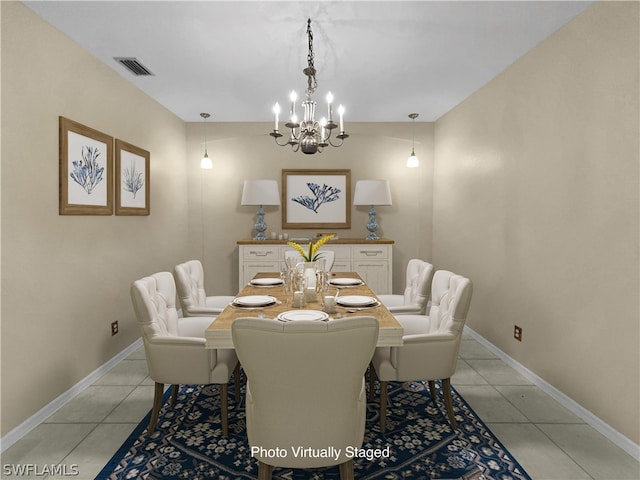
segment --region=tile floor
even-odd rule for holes
[[[462,343],[457,371],[452,380],[455,387],[530,475],[535,480],[570,480],[577,479],[640,480],[640,464],[634,459],[505,364],[482,345],[467,335]],[[54,479],[59,478],[93,479],[150,409],[153,396],[153,382],[149,379],[142,347],[117,365],[105,375],[2,454],[2,478],[16,478],[16,475],[5,475],[5,464],[68,465],[78,465],[78,475],[73,477],[22,476],[18,478]]]

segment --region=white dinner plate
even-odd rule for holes
[[[351,296],[339,296],[336,301],[339,305],[350,307],[360,307],[369,306],[377,304],[377,300],[374,297],[353,295]]]
[[[307,321],[320,321],[325,320],[329,318],[328,314],[324,312],[315,310],[294,310],[290,311],[284,312],[277,316],[278,319],[285,322],[292,321],[306,320]]]
[[[250,284],[256,286],[270,286],[279,285],[283,283],[282,279],[278,278],[257,278],[252,280],[251,279]]]
[[[276,303],[276,298],[272,296],[256,295],[250,295],[248,296],[236,297],[232,303],[237,306],[246,307],[259,307],[271,305]]]
[[[362,285],[362,281],[356,278],[332,278],[329,282],[330,284],[338,286],[349,286]]]

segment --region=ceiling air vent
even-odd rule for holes
[[[137,76],[153,76],[153,73],[149,69],[139,62],[136,58],[132,57],[114,57],[114,61],[115,60],[122,65],[132,73]]]

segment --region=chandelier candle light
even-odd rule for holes
[[[313,34],[311,28],[311,19],[308,19],[307,29],[308,45],[307,67],[303,71],[307,79],[306,100],[302,102],[303,111],[303,118],[300,123],[296,114],[296,107],[297,95],[295,91],[291,91],[290,98],[291,104],[289,121],[284,124],[290,129],[289,140],[284,143],[279,143],[277,139],[283,136],[279,131],[279,116],[281,109],[277,102],[273,109],[275,116],[275,123],[274,130],[270,134],[279,146],[290,145],[294,152],[301,151],[306,154],[314,154],[321,151],[328,146],[339,147],[349,135],[345,133],[343,117],[345,109],[341,104],[338,108],[339,125],[335,123],[333,116],[333,96],[330,91],[326,97],[328,108],[328,118],[322,117],[319,122],[315,120],[315,112],[316,102],[311,99],[317,87],[316,70],[314,64],[313,41]],[[334,136],[341,142],[334,144],[331,138],[333,130],[339,127],[340,133]]]

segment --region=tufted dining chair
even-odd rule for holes
[[[235,298],[232,296],[207,296],[204,287],[204,273],[202,265],[199,260],[191,260],[174,267],[174,274],[180,302],[184,316],[216,316]]]
[[[386,294],[378,295],[379,300],[387,307],[392,314],[397,315],[415,314],[422,315],[426,313],[428,302],[430,298],[430,292],[434,269],[433,265],[425,261],[418,259],[412,259],[407,263],[405,290],[403,295],[395,294]]]
[[[442,298],[449,288],[450,278],[455,274],[447,270],[438,270],[433,275],[430,290],[430,298],[429,315],[424,315],[408,314],[398,315],[396,318],[402,326],[404,330],[404,335],[410,335],[416,333],[423,333],[425,329],[429,332],[432,327],[430,320],[431,316],[437,317],[437,313]]]
[[[162,402],[165,383],[173,385],[172,402],[174,402],[179,384],[219,384],[221,400],[221,419],[223,435],[227,435],[227,385],[231,375],[235,369],[236,401],[239,395],[238,359],[233,349],[205,349],[204,331],[212,322],[211,317],[195,317],[179,318],[175,304],[176,292],[173,275],[169,272],[161,272],[134,281],[131,287],[132,302],[143,339],[146,359],[150,377],[155,383],[155,390],[151,420],[147,432],[153,434]]]
[[[386,425],[387,383],[391,381],[428,381],[432,398],[436,402],[435,380],[441,380],[445,405],[449,421],[453,429],[457,428],[451,397],[450,378],[455,371],[461,338],[472,295],[472,284],[469,279],[459,275],[438,275],[438,280],[448,278],[447,288],[438,299],[440,304],[432,306],[429,317],[423,316],[413,316],[401,317],[413,320],[414,328],[403,335],[403,345],[398,347],[381,347],[376,349],[371,364],[380,381],[380,431],[384,434]]]
[[[372,357],[378,337],[378,321],[372,317],[351,317],[328,322],[310,321],[284,322],[253,318],[236,319],[232,326],[233,341],[239,358],[247,377],[246,414],[248,441],[259,464],[258,480],[270,480],[273,467],[300,468],[314,468],[339,465],[341,480],[353,479],[353,460],[344,454],[347,446],[360,448],[363,442],[366,407],[366,389],[363,375]],[[331,446],[341,453],[338,458],[328,458],[297,456],[291,450],[295,447],[319,449]],[[288,455],[275,457],[266,452],[275,448],[285,449]]]
[[[325,271],[329,272],[332,268],[335,260],[335,252],[331,250],[321,250],[318,257],[325,260]],[[298,262],[303,262],[302,256],[296,250],[290,249],[292,250],[285,250],[284,254],[286,263],[293,262],[294,266]]]

